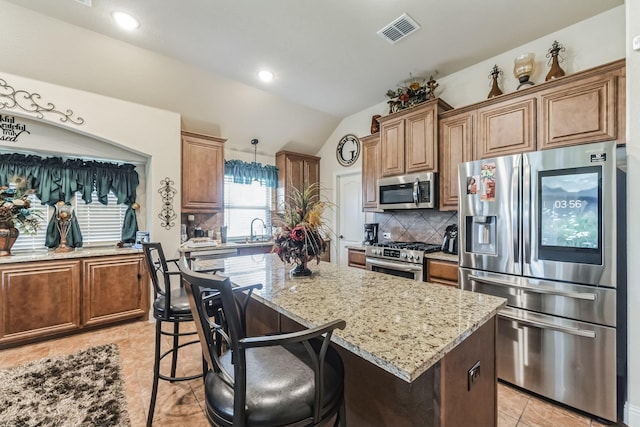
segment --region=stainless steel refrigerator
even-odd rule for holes
[[[510,383],[607,420],[616,421],[624,398],[626,362],[626,218],[625,213],[626,169],[624,148],[616,148],[615,142],[604,142],[481,160],[459,164],[459,222],[460,284],[463,289],[500,296],[508,299],[507,307],[499,313],[497,353],[498,378]]]

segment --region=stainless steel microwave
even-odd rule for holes
[[[425,208],[436,208],[436,174],[432,171],[423,173],[384,178],[380,178],[377,185],[378,203],[378,208],[384,210],[418,209]]]

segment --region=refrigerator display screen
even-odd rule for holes
[[[538,193],[539,240],[538,245],[540,258],[552,260],[593,264],[600,264],[602,251],[602,205],[602,172],[599,166],[585,167],[539,172]]]

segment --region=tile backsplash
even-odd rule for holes
[[[449,225],[458,223],[458,217],[457,212],[430,210],[415,210],[387,211],[374,214],[375,222],[379,224],[379,241],[382,242],[386,240],[410,242],[422,242],[436,244],[442,243],[446,227]],[[382,233],[390,233],[390,239],[384,239]]]

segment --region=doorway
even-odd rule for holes
[[[350,172],[336,175],[336,186],[337,192],[335,200],[337,201],[336,212],[336,234],[337,238],[336,251],[337,263],[341,265],[347,265],[348,259],[347,246],[362,245],[363,237],[364,215],[362,211],[362,176],[360,172]]]

